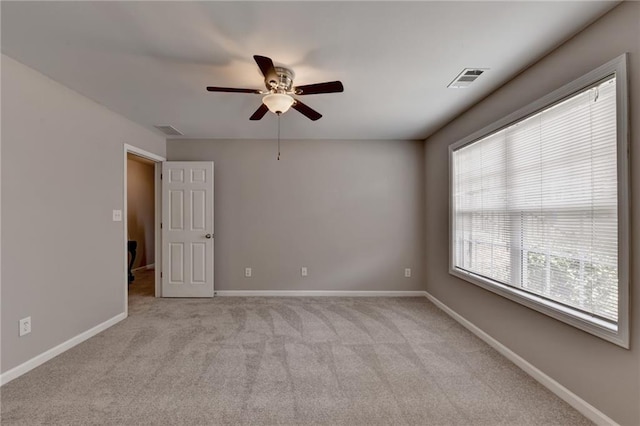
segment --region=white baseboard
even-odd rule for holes
[[[0,386],[4,385],[9,382],[37,367],[60,354],[85,341],[112,326],[121,321],[127,317],[126,313],[121,313],[102,323],[54,347],[40,354],[18,366],[0,375]]]
[[[215,292],[215,296],[230,297],[322,297],[413,297],[424,297],[426,293],[423,291],[347,291],[339,290],[335,291],[331,290],[221,290]]]
[[[515,364],[548,389],[566,402],[586,417],[598,425],[607,426],[620,426],[606,415],[533,365],[463,317],[439,300],[427,292],[425,292],[426,297],[433,303],[474,334]]]
[[[155,263],[153,263],[151,264],[142,266],[132,269],[132,272],[134,272],[142,270],[150,270],[155,269]]]

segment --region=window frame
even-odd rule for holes
[[[449,165],[449,273],[454,276],[596,336],[629,350],[629,210],[629,137],[627,53],[625,53],[499,120],[460,140],[449,145],[448,157]],[[579,311],[518,289],[455,267],[455,248],[454,173],[453,155],[456,150],[476,142],[547,108],[591,86],[614,73],[616,77],[616,120],[617,142],[617,178],[618,190],[617,199],[618,221],[618,316],[617,327],[612,327],[609,323]]]

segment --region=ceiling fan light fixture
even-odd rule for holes
[[[290,95],[308,95],[343,92],[344,88],[340,81],[334,81],[297,86],[293,86],[294,71],[281,67],[275,67],[271,58],[254,54],[254,59],[264,77],[264,81],[267,91],[254,89],[207,86],[207,91],[216,92],[258,94],[263,95],[262,103],[249,119],[253,121],[260,120],[270,111],[279,116],[288,111],[291,107],[309,119],[316,122],[323,115]]]
[[[274,94],[269,94],[263,97],[262,101],[267,107],[270,111],[276,114],[281,114],[287,112],[294,103],[294,99],[290,96],[286,94],[278,93],[272,93]]]

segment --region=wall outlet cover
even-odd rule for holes
[[[27,317],[22,319],[19,321],[19,336],[23,336],[30,333],[31,331],[31,317]]]

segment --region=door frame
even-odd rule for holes
[[[162,238],[160,226],[162,210],[161,175],[162,162],[166,161],[166,158],[132,145],[125,143],[123,149],[124,178],[123,181],[123,220],[124,224],[123,228],[124,274],[124,312],[128,316],[128,262],[128,212],[127,200],[128,192],[128,184],[127,179],[128,175],[127,154],[132,154],[155,162],[154,175],[154,190],[155,194],[154,205],[154,227],[155,237],[154,252],[155,274],[155,297],[161,297],[161,286],[160,273],[161,275]]]

